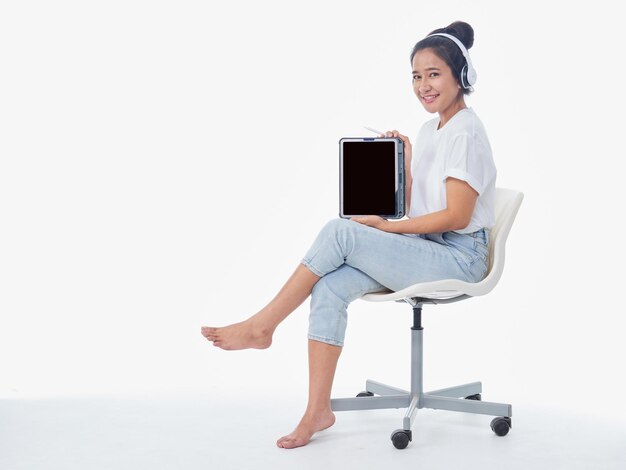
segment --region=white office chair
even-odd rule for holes
[[[482,385],[480,381],[423,393],[423,329],[421,325],[421,312],[423,304],[436,304],[449,303],[489,293],[495,286],[501,277],[504,266],[506,240],[523,199],[523,192],[497,187],[495,199],[496,222],[490,233],[490,249],[488,273],[482,281],[475,283],[470,283],[454,279],[420,283],[396,292],[385,292],[368,294],[363,297],[364,300],[377,302],[388,301],[405,301],[413,307],[414,321],[411,331],[412,342],[411,353],[411,390],[407,391],[371,380],[366,380],[366,391],[358,394],[356,398],[331,399],[331,407],[335,411],[399,408],[408,408],[403,421],[403,428],[393,432],[391,438],[393,445],[399,449],[405,448],[412,439],[412,425],[417,409],[428,408],[482,414],[496,416],[491,423],[492,430],[499,436],[505,436],[511,428],[512,405],[481,401]]]

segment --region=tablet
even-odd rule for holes
[[[343,218],[365,215],[376,215],[390,219],[402,218],[405,214],[405,178],[403,141],[398,138],[343,138],[339,140],[340,152],[340,208],[339,215]]]

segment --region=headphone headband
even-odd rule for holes
[[[446,33],[434,33],[426,37],[439,36],[446,37],[454,42],[458,47],[461,51],[466,61],[466,64],[461,72],[460,81],[463,88],[467,89],[471,89],[474,84],[476,83],[477,75],[470,58],[468,50],[466,48],[460,40],[454,36]]]

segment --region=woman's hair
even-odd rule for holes
[[[474,32],[472,27],[467,23],[460,21],[455,21],[446,27],[434,30],[425,38],[416,43],[411,53],[410,59],[411,64],[416,53],[421,50],[428,48],[432,49],[436,55],[446,62],[459,82],[460,84],[460,79],[461,71],[466,63],[466,61],[460,49],[454,42],[447,38],[442,36],[429,36],[435,33],[444,33],[449,34],[457,38],[465,47],[468,51],[472,46],[474,41]],[[463,89],[463,94],[468,94],[473,90],[469,89]]]

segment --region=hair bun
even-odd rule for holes
[[[437,33],[446,33],[454,36],[462,42],[466,49],[470,49],[474,42],[474,31],[472,27],[468,23],[461,21],[455,21],[446,27],[434,31],[430,34]]]

